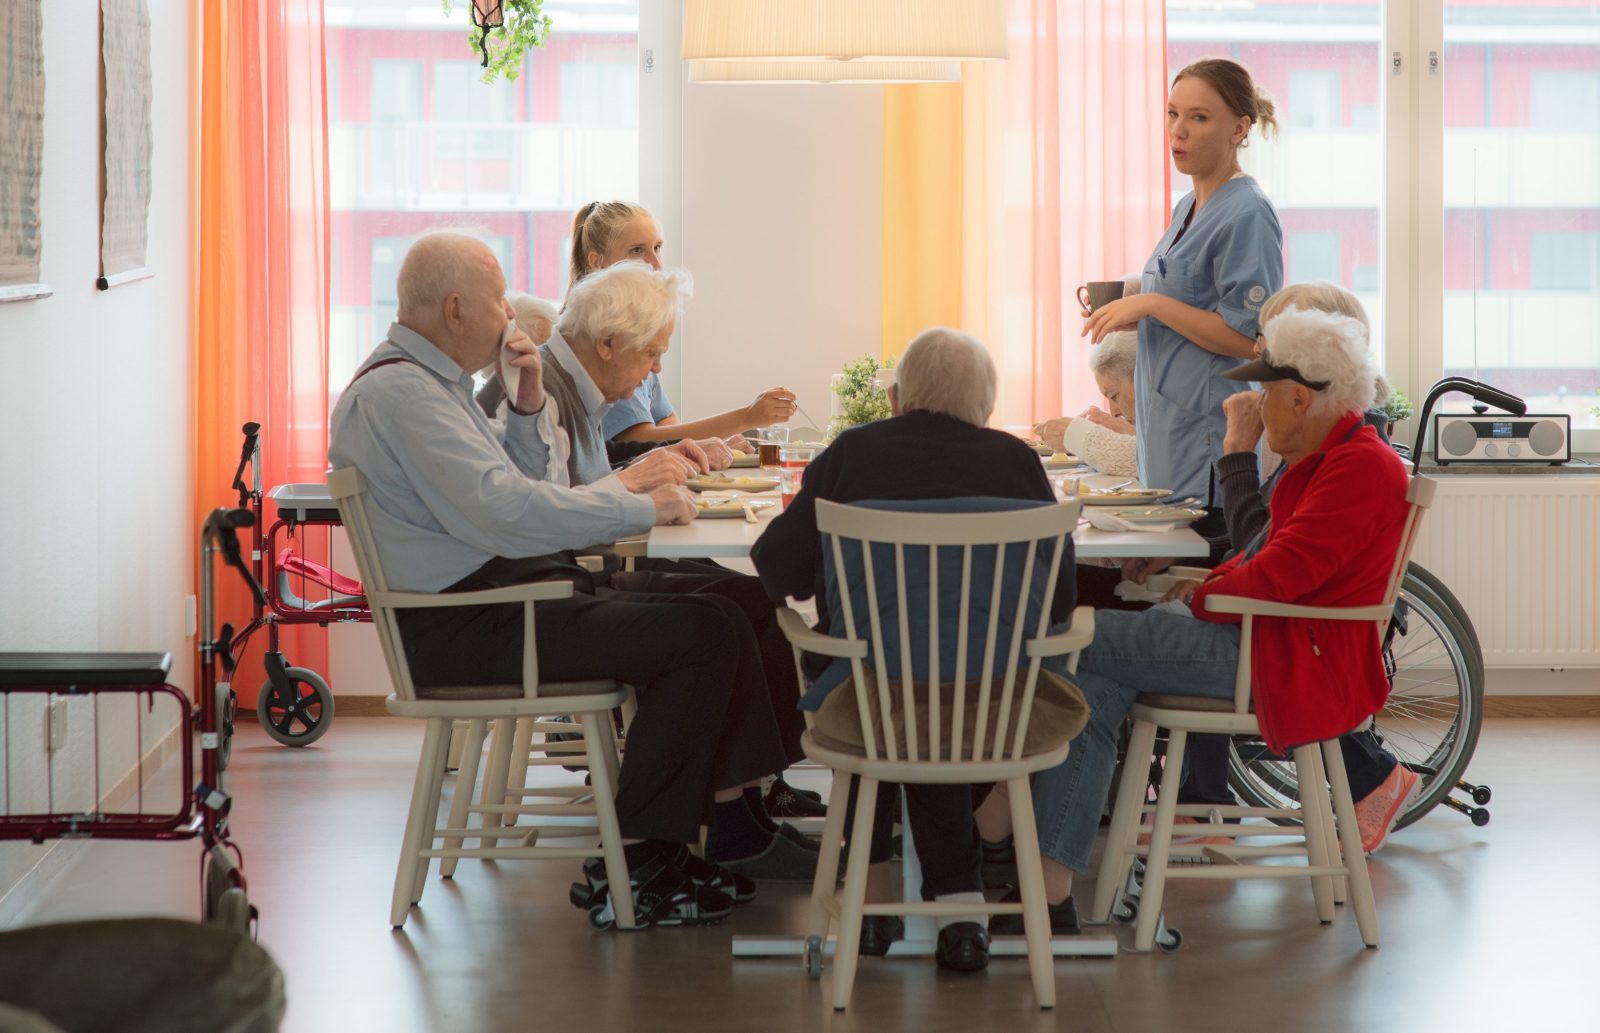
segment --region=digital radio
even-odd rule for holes
[[[1433,435],[1435,461],[1442,466],[1451,463],[1544,463],[1559,465],[1570,460],[1570,416],[1566,414],[1530,414],[1519,416],[1503,413],[1465,414],[1436,414]]]

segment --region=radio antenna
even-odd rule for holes
[[[1472,153],[1472,210],[1474,219],[1471,237],[1472,293],[1472,330],[1474,369],[1474,380],[1482,381],[1478,347],[1478,311],[1477,307],[1480,266],[1479,242],[1483,232],[1482,217],[1478,202],[1478,149],[1474,147]],[[1480,415],[1487,411],[1488,406],[1481,400],[1475,399],[1471,408]]]

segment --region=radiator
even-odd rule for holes
[[[1600,667],[1600,475],[1574,473],[1567,475],[1508,474],[1500,475],[1434,474],[1438,487],[1433,507],[1427,512],[1413,560],[1443,580],[1468,611],[1483,646],[1487,667]]]

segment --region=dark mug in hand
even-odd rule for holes
[[[1112,301],[1118,300],[1123,297],[1125,286],[1124,281],[1091,281],[1077,288],[1077,296],[1083,308],[1092,314],[1096,310]]]

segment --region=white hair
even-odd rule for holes
[[[640,349],[667,325],[678,318],[684,304],[692,295],[692,277],[683,270],[654,270],[643,262],[629,260],[591,273],[572,286],[556,328],[568,342],[577,340],[591,343],[610,338],[619,352]]]
[[[1133,331],[1117,331],[1107,335],[1090,353],[1089,364],[1092,373],[1133,379],[1136,359],[1137,334]]]
[[[1291,305],[1265,324],[1265,355],[1272,364],[1292,366],[1307,380],[1327,383],[1327,388],[1314,392],[1310,415],[1339,415],[1367,410],[1373,403],[1378,374],[1368,353],[1368,329],[1358,320],[1349,316],[1315,310],[1301,311]]]
[[[1124,278],[1124,297],[1139,294],[1142,290],[1142,274],[1135,273],[1129,275]]]
[[[553,303],[529,294],[516,294],[509,298],[515,315],[515,319],[520,329],[532,336],[532,326],[534,322],[542,320],[553,329],[559,318],[559,312]]]
[[[977,426],[985,425],[994,407],[997,391],[997,370],[984,344],[970,334],[943,327],[933,327],[923,331],[912,340],[898,362],[896,372],[897,397],[902,411],[925,410],[951,416]]]

